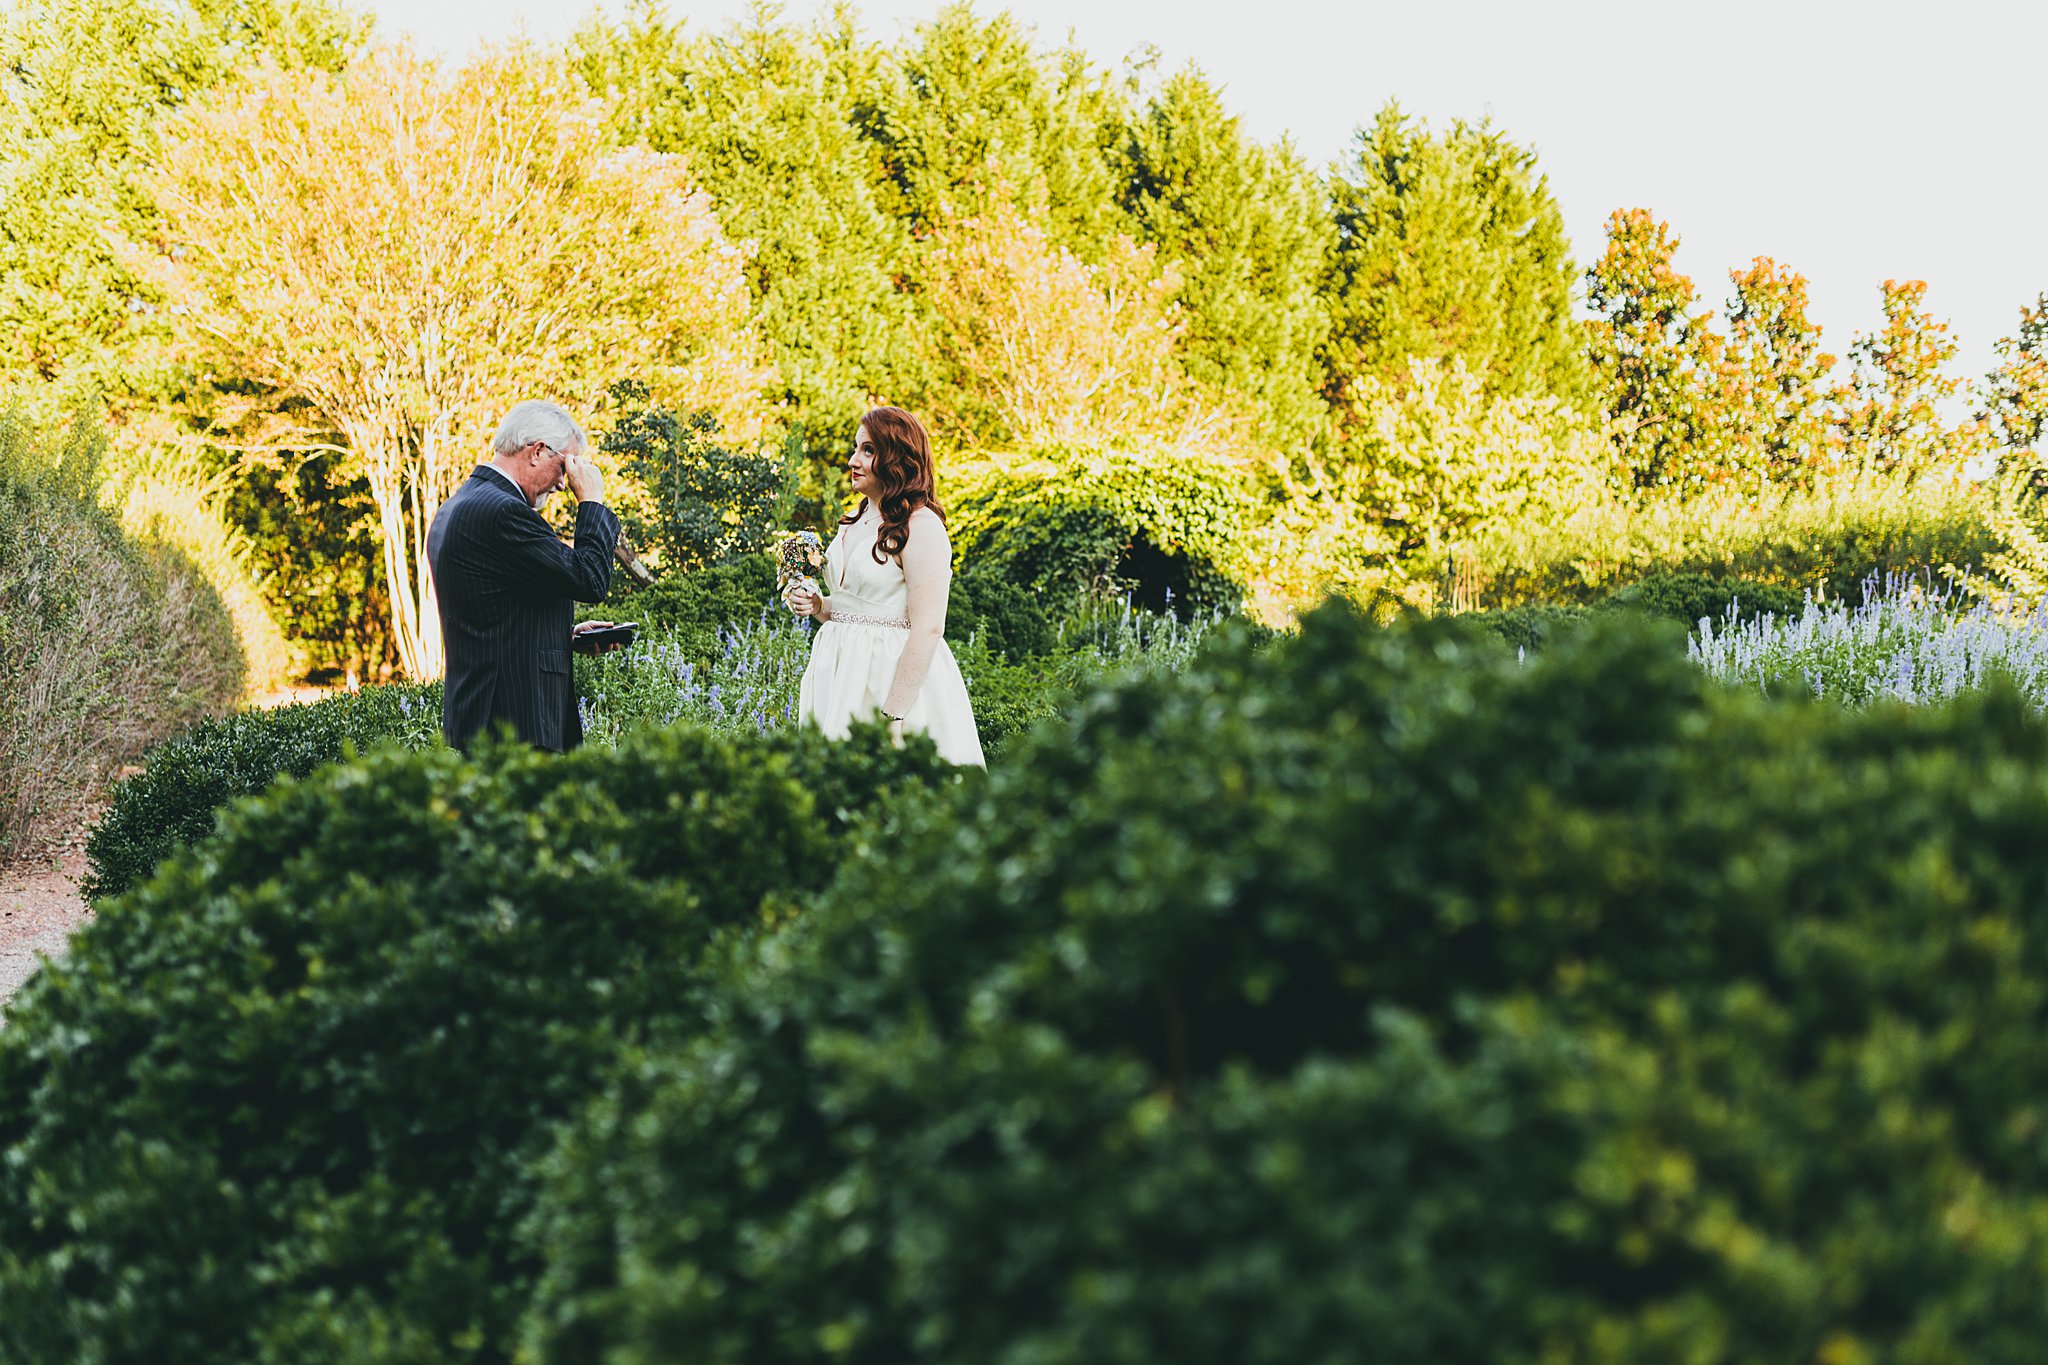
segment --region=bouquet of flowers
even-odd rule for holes
[[[826,562],[825,548],[815,531],[805,530],[785,535],[778,548],[778,592],[785,590],[792,581],[800,581],[814,594],[820,590],[813,575],[822,572]]]

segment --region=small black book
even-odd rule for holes
[[[619,622],[603,628],[572,633],[572,646],[576,652],[590,654],[598,653],[615,646],[629,646],[635,638],[637,622]]]

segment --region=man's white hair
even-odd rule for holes
[[[493,438],[492,449],[494,456],[510,455],[536,441],[555,451],[582,450],[585,439],[583,431],[566,409],[555,403],[534,399],[516,403],[504,417]]]

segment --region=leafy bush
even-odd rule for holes
[[[618,411],[611,429],[598,437],[598,447],[636,481],[642,498],[621,499],[621,518],[633,542],[655,549],[660,564],[671,573],[722,564],[767,550],[782,515],[783,491],[792,480],[802,455],[801,437],[795,434],[780,459],[762,452],[728,449],[715,442],[722,424],[709,412],[678,414],[650,404],[647,386],[628,380],[615,384],[609,394]]]
[[[535,1362],[596,1360],[1131,1362],[1596,1362],[1943,1360],[2031,1363],[2048,1324],[2037,1261],[2048,1240],[2048,1150],[2040,1143],[2048,948],[2037,889],[2048,876],[2048,720],[1999,690],[1943,708],[1854,711],[1769,701],[1713,687],[1655,628],[1614,616],[1526,662],[1441,625],[1385,632],[1331,610],[1265,653],[1225,646],[1188,670],[1129,676],[1023,744],[1012,761],[851,864],[809,916],[732,964],[708,1035],[650,1051],[563,1137],[525,1245],[546,1264],[522,1344]]]
[[[440,746],[441,685],[374,687],[312,703],[240,712],[202,722],[156,745],[144,756],[142,772],[118,784],[109,807],[85,843],[89,869],[83,890],[91,898],[118,895],[149,876],[169,854],[198,842],[213,831],[217,813],[236,798],[260,792],[281,776],[302,777],[341,758],[350,747],[361,752],[392,740],[414,749]]]
[[[994,568],[1028,590],[1057,599],[1088,593],[1114,597],[1132,594],[1138,604],[1153,610],[1234,610],[1240,601],[1252,510],[1244,470],[1188,452],[1143,449],[1081,450],[1062,448],[955,473],[949,482],[951,536],[958,562],[976,568]]]
[[[1798,616],[1806,601],[1802,592],[1779,584],[1703,574],[1655,574],[1610,595],[1604,605],[1634,609],[1674,619],[1692,628],[1705,618],[1720,624],[1729,620],[1732,611],[1735,620],[1744,621],[1771,614],[1784,619]]]
[[[1914,484],[1902,479],[1842,478],[1806,490],[1776,489],[1754,497],[1734,492],[1709,494],[1686,502],[1597,503],[1562,519],[1488,526],[1462,552],[1464,569],[1477,583],[1479,607],[1499,607],[1538,602],[1594,604],[1621,587],[1655,574],[1702,574],[1771,583],[1799,592],[1853,600],[1865,577],[1951,566],[1967,570],[1978,565],[2001,544],[1987,520],[1987,494],[1963,484]]]
[[[1523,651],[1542,648],[1584,624],[1592,614],[1588,608],[1573,606],[1529,605],[1495,610],[1463,613],[1453,618],[1463,626],[1499,638],[1512,648]]]
[[[1558,398],[1493,392],[1489,375],[1455,356],[1443,362],[1411,357],[1398,383],[1390,376],[1360,376],[1345,399],[1341,438],[1315,470],[1317,485],[1356,506],[1381,534],[1385,554],[1393,564],[1420,563],[1424,577],[1434,573],[1446,548],[1483,525],[1499,521],[1546,520],[1601,494],[1613,463],[1606,432],[1590,414]]]
[[[81,815],[116,770],[169,730],[229,705],[241,690],[245,671],[232,620],[219,596],[188,557],[158,540],[130,536],[99,500],[106,435],[96,422],[81,416],[61,438],[37,431],[18,410],[0,413],[0,858],[52,837]]]
[[[683,728],[558,758],[505,748],[470,762],[446,750],[381,752],[232,806],[215,837],[101,911],[13,1003],[0,1038],[0,1361],[502,1361],[535,1264],[511,1244],[554,1124],[592,1095],[620,1045],[700,1029],[707,1004],[699,958],[721,936],[743,938],[799,906],[929,784],[950,773],[923,743],[895,751],[873,730],[842,746],[793,733],[739,741]]]
[[[1047,653],[1055,647],[1054,626],[1039,599],[1003,574],[999,566],[969,565],[954,577],[948,603],[946,635],[956,646],[976,638],[994,654],[1010,660],[1022,660]]]
[[[748,555],[689,572],[669,572],[648,586],[612,596],[605,615],[671,631],[698,629],[714,632],[725,625],[754,625],[766,615],[787,616],[776,595],[776,569],[772,559],[764,555]]]

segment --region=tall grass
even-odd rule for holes
[[[69,826],[121,765],[138,756],[148,743],[192,719],[224,709],[242,691],[243,662],[224,605],[189,558],[166,543],[132,537],[100,502],[105,436],[96,422],[81,417],[60,435],[43,434],[17,408],[0,415],[0,858],[35,848]]]

